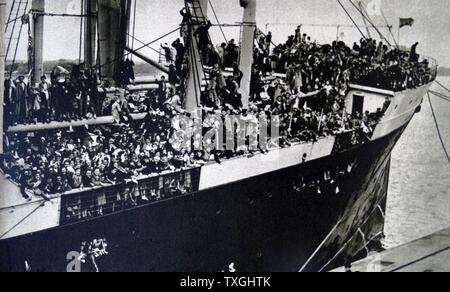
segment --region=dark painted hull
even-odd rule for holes
[[[214,272],[227,270],[232,262],[238,272],[299,271],[303,266],[303,271],[318,271],[322,268],[329,269],[339,264],[344,256],[357,254],[364,246],[365,242],[359,230],[369,239],[383,230],[384,219],[380,210],[384,210],[389,179],[390,153],[403,131],[403,127],[389,136],[333,156],[269,174],[167,201],[163,201],[118,214],[0,242],[0,271],[24,271],[26,260],[34,271],[66,271],[67,262],[66,256],[69,251],[80,251],[81,242],[103,237],[107,239],[109,255],[97,259],[100,271],[199,271]],[[333,173],[333,180],[324,180],[324,173],[330,169]],[[82,266],[85,271],[93,270],[88,262]],[[311,186],[312,181],[321,181],[315,186]],[[350,172],[348,167],[354,164]]]

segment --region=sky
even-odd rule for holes
[[[399,18],[407,18],[411,17],[415,19],[413,27],[405,27],[401,29],[400,44],[409,46],[415,42],[419,41],[419,52],[437,59],[440,65],[450,67],[450,12],[448,0],[363,0],[363,5],[371,15],[374,23],[378,26],[385,26],[384,14],[389,24],[393,25],[393,37],[398,38]],[[355,28],[342,28],[338,31],[336,27],[321,25],[349,25],[353,23],[336,0],[257,0],[257,26],[264,31],[272,31],[275,42],[280,42],[286,39],[288,35],[292,34],[298,24],[304,24],[303,31],[311,35],[313,39],[321,43],[334,41],[338,35],[349,44],[359,40],[361,36]],[[184,0],[137,0],[136,37],[146,43],[153,40],[177,27],[181,20],[178,12],[183,6]],[[46,30],[45,35],[44,60],[68,59],[75,59],[79,56],[80,20],[76,18],[47,17],[45,21]],[[239,0],[210,0],[221,23],[233,24],[242,21],[242,10],[239,5]],[[46,8],[47,12],[58,13],[64,12],[71,13],[79,13],[81,0],[47,0]],[[340,0],[358,24],[363,26],[363,19],[357,10],[350,4],[350,0]],[[239,28],[226,28],[225,32],[227,39],[233,38],[238,39]],[[214,28],[211,33],[214,42],[223,42],[224,38],[218,28]],[[26,59],[26,37],[23,37],[18,59]],[[169,43],[179,36],[175,34],[162,41]],[[392,41],[392,37],[387,29],[383,28],[382,33]],[[142,50],[143,53],[155,58],[155,53],[150,50]],[[217,22],[211,12],[209,15],[213,23]],[[371,35],[378,37],[377,33],[372,29]]]

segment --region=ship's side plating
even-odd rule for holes
[[[251,159],[244,158],[226,161],[220,165],[211,164],[203,167],[199,174],[197,191],[190,194],[159,201],[127,211],[61,227],[61,197],[56,198],[38,209],[9,234],[10,239],[1,241],[1,270],[21,270],[25,260],[37,268],[65,270],[67,251],[78,250],[81,241],[104,236],[108,238],[111,246],[120,246],[105,258],[103,267],[108,270],[175,271],[217,271],[223,269],[232,261],[240,271],[279,271],[318,270],[333,266],[335,258],[358,252],[364,245],[364,240],[369,239],[382,230],[383,224],[382,212],[387,192],[390,154],[396,142],[421,102],[428,86],[390,96],[390,105],[381,123],[382,130],[376,129],[373,140],[357,147],[340,152],[335,149],[341,137],[321,139],[318,143],[301,145],[274,151],[266,156],[258,155]],[[26,214],[38,207],[40,202],[0,208],[1,231],[6,231]],[[321,189],[317,187],[329,171],[334,177]],[[365,90],[366,101],[375,93]],[[355,92],[350,91],[347,101],[351,101]],[[380,95],[380,102],[389,95]],[[303,162],[303,154],[307,154],[307,160]],[[402,124],[395,122],[404,119]]]

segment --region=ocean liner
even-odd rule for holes
[[[413,117],[420,109],[422,101],[436,75],[436,64],[429,58],[427,68],[429,77],[422,83],[404,87],[378,86],[371,81],[370,71],[352,77],[344,96],[343,114],[382,113],[370,133],[355,130],[323,135],[311,141],[295,141],[282,147],[272,147],[267,152],[209,162],[203,165],[139,177],[137,182],[139,195],[147,198],[132,204],[118,202],[133,189],[126,184],[104,186],[70,191],[59,194],[33,195],[27,202],[22,196],[20,186],[5,172],[0,173],[0,271],[66,271],[71,261],[81,259],[69,257],[70,252],[80,252],[81,244],[101,239],[108,242],[108,250],[93,263],[89,260],[81,264],[82,271],[153,271],[214,272],[224,271],[257,272],[287,271],[291,272],[326,271],[365,251],[372,240],[382,236],[392,150]],[[119,61],[123,60],[126,52],[133,54],[167,73],[167,67],[146,57],[127,45],[132,1],[128,0],[85,1],[85,60],[88,66],[102,63],[101,78],[113,80]],[[191,0],[185,2],[185,18],[181,27],[187,50],[187,64],[185,110],[193,111],[201,105],[200,92],[204,91],[209,69],[203,64],[198,39],[193,32],[207,23],[208,0]],[[242,73],[243,107],[248,107],[248,94],[250,90],[255,36],[260,32],[256,26],[256,0],[240,0],[244,11],[243,22],[237,25],[241,30],[239,66]],[[45,0],[10,2],[19,19],[22,12],[30,16],[26,21],[22,18],[16,30],[28,21],[32,23],[32,79],[44,75],[42,64],[42,47],[45,11]],[[111,123],[110,116],[83,121],[4,126],[5,138],[12,134],[52,129]],[[5,20],[5,0],[0,0],[2,42],[8,44],[8,50],[13,50],[15,45],[3,37]],[[142,90],[156,88],[154,83],[143,85],[130,85]],[[1,79],[4,77],[4,55],[1,56]],[[355,131],[365,137],[355,141]],[[278,79],[285,79],[286,75],[278,74]],[[99,61],[94,60],[97,51]]]

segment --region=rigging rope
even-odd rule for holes
[[[439,81],[435,80],[436,83],[444,89],[450,93],[450,89],[449,89],[441,83]]]
[[[210,5],[216,20],[219,27],[226,43],[228,43],[228,41],[223,29],[223,28],[216,13],[215,9],[212,3],[212,0],[209,0]]]
[[[450,162],[450,156],[446,148],[440,129],[434,110],[431,100],[430,92],[431,93],[435,94],[435,93],[431,91],[429,92],[428,93],[428,97],[430,104],[432,110],[433,116],[439,136],[442,146],[447,157],[449,164]],[[358,232],[353,235],[350,238],[344,245],[329,262],[324,265],[319,271],[320,272],[324,271],[340,254],[344,251],[346,247],[349,243],[355,236]],[[366,220],[361,226],[365,224],[369,220],[370,216]],[[386,194],[379,202],[379,203],[385,198]],[[376,209],[381,209],[379,205],[378,203],[378,205]],[[446,87],[440,84],[442,86],[446,89],[448,89]],[[382,211],[382,215],[384,216],[384,214]]]
[[[319,272],[323,272],[326,268],[334,262],[345,249],[350,242],[354,239],[356,235],[360,234],[360,231],[361,227],[349,238],[349,239],[337,253],[320,269]],[[367,223],[372,216],[378,209],[378,207],[383,200],[384,200],[388,193],[384,194],[381,199],[377,202],[377,206],[364,221],[360,226],[363,226]],[[358,251],[358,252],[367,247],[365,245],[363,248]],[[376,238],[377,236],[373,237]]]
[[[140,47],[134,50],[134,52],[140,51],[141,50],[164,38],[180,30],[181,28],[181,26],[160,37],[148,43],[147,43]],[[116,58],[116,59],[106,62],[106,63],[94,66],[94,68],[98,68],[96,67],[102,68],[111,64],[118,61],[121,58]],[[133,53],[130,52],[127,52],[124,56],[128,56]]]
[[[8,19],[5,26],[5,30],[4,32],[6,33],[10,23],[12,22],[11,19],[14,9],[16,1],[17,0],[14,0],[11,6],[11,9],[9,14]]]
[[[19,226],[26,220],[31,216],[39,209],[45,205],[46,201],[44,200],[40,205],[33,210],[16,224],[11,228],[3,234],[0,236],[0,240],[2,239],[11,232]]]
[[[318,247],[316,250],[307,261],[300,270],[299,272],[303,272],[309,264],[319,252],[331,237],[335,231],[336,231],[342,221],[342,219],[337,222],[337,223],[330,232],[327,236]]]
[[[359,234],[357,230],[336,254],[330,260],[318,271],[321,272],[330,265],[330,264],[336,260],[340,254],[344,251],[346,247],[353,239],[357,234]],[[378,208],[378,207],[383,200],[384,200],[387,195],[387,194],[383,195],[377,203],[377,207],[373,209],[369,216],[364,220],[360,226],[360,227],[365,225]],[[320,246],[313,256],[309,259],[308,264],[305,265],[300,272],[302,272],[319,251],[322,249],[329,237],[331,237],[335,230],[332,230],[331,232]],[[382,166],[385,165],[386,160],[390,158],[390,156],[387,156],[376,170],[374,173],[377,173]],[[343,219],[341,218],[338,224],[340,224],[340,223]],[[334,229],[338,229],[336,225]]]
[[[136,39],[135,37],[136,31],[136,27],[137,9],[137,1],[139,0],[134,0],[134,9],[133,24],[132,41],[132,47],[131,47],[134,51],[134,44]],[[131,60],[133,60],[133,54],[131,57]],[[128,34],[129,36],[129,33]]]
[[[442,94],[441,93],[430,90],[428,91],[437,97],[450,102],[450,97]]]
[[[369,17],[365,16],[364,12],[351,0],[348,0],[353,6],[356,10],[360,12],[363,16],[372,26],[378,33],[382,39],[384,39],[389,46],[392,46],[390,42],[388,40],[383,34],[376,26]]]
[[[391,36],[392,36],[394,42],[397,48],[399,48],[399,45],[395,37],[395,36],[392,31],[392,27],[389,23],[386,16],[385,15],[384,11],[382,10],[381,9],[381,13],[387,27]]]
[[[360,28],[356,22],[352,17],[348,11],[345,7],[340,0],[337,0],[337,1],[343,9],[347,15],[353,23],[357,29],[363,37],[364,39],[368,39],[367,38]]]
[[[130,37],[142,45],[146,45],[147,48],[150,49],[156,53],[158,53],[160,55],[165,56],[165,54],[164,54],[160,51],[159,51],[154,48],[150,46],[148,46],[141,40],[136,37],[132,36],[133,35],[128,34]]]
[[[432,102],[430,92],[427,93],[433,117],[436,127],[441,144],[446,155],[447,159],[450,165],[450,156],[449,152],[448,152],[443,138],[439,124],[437,118]]]

